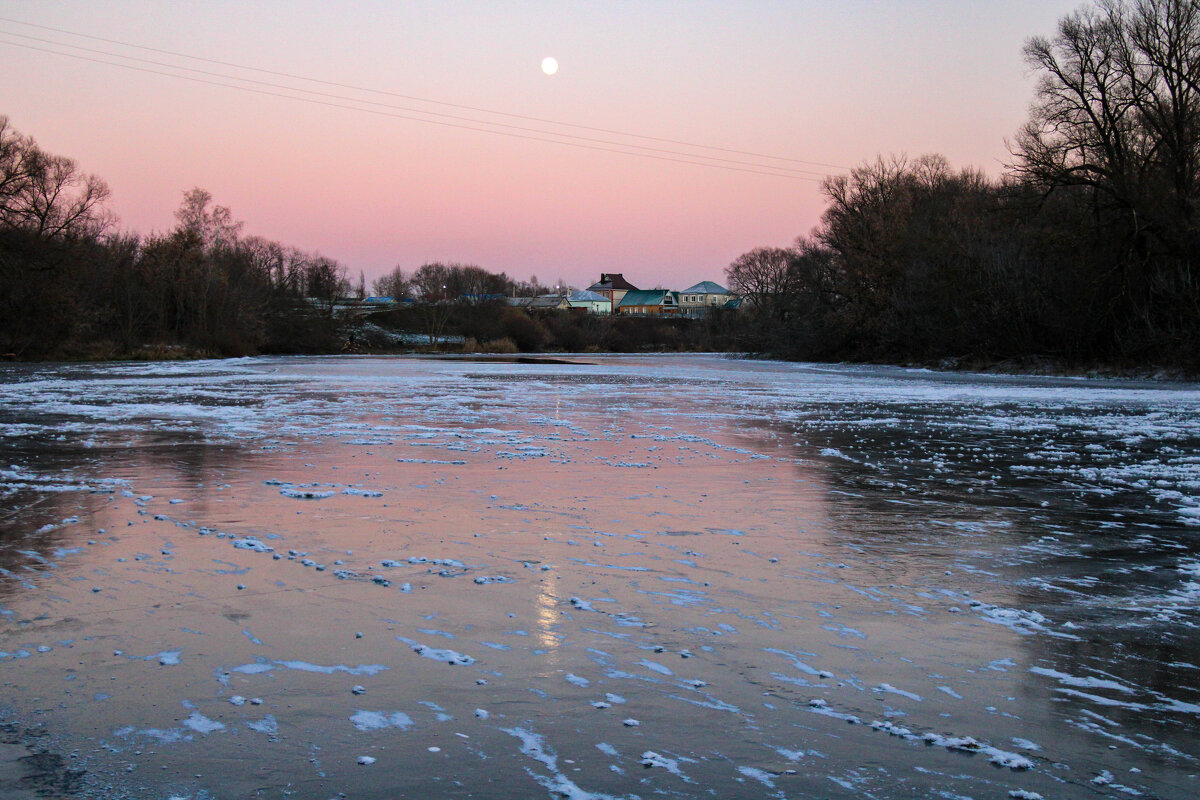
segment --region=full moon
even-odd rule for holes
[[[547,75],[554,75],[558,69],[558,63],[556,59],[552,57],[547,57],[542,60],[541,67],[542,71]]]

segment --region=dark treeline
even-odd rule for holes
[[[739,347],[742,317],[734,312],[717,312],[703,319],[588,314],[580,310],[527,310],[509,306],[501,297],[474,302],[461,299],[455,302],[434,304],[415,303],[372,314],[369,321],[387,330],[421,333],[434,348],[488,353],[579,352],[608,352],[621,353],[644,352],[729,351]],[[387,338],[372,339],[371,334],[360,332],[356,334],[366,343],[386,347]],[[447,343],[438,338],[450,335],[464,338],[463,342]]]
[[[71,159],[46,153],[29,137],[17,132],[0,116],[0,354],[27,359],[54,357],[93,358],[119,355],[208,354],[235,355],[257,352],[322,351],[336,346],[338,331],[333,315],[333,300],[346,290],[345,269],[332,260],[255,237],[243,237],[228,208],[213,205],[211,195],[197,188],[185,194],[172,231],[143,237],[110,232],[114,222],[102,206],[110,191],[100,178],[82,173]]]
[[[929,360],[966,356],[1003,360],[1043,354],[1060,360],[1172,364],[1193,369],[1200,365],[1200,240],[1200,2],[1196,0],[1106,0],[1061,20],[1054,37],[1029,40],[1024,56],[1041,77],[1029,121],[1011,144],[1012,162],[1003,178],[993,180],[974,170],[955,170],[940,156],[882,159],[826,181],[823,188],[829,204],[817,229],[788,249],[759,249],[743,255],[726,269],[730,283],[750,300],[743,346],[788,357]]]
[[[432,262],[423,265],[410,273],[398,266],[389,273],[374,281],[372,287],[376,296],[391,297],[397,300],[408,298],[424,302],[446,300],[476,303],[501,296],[530,297],[567,291],[572,289],[560,278],[553,287],[541,284],[536,276],[524,281],[511,278],[505,272],[493,273],[477,265],[471,264]]]
[[[110,192],[102,179],[82,172],[71,158],[48,153],[0,117],[0,357],[25,359],[193,356],[342,351],[354,326],[351,318],[336,312],[339,301],[367,294],[363,276],[352,286],[342,265],[328,258],[258,237],[242,235],[242,224],[200,188],[185,193],[171,231],[143,236],[116,232],[113,217],[103,208]],[[398,268],[374,283],[375,293],[414,300],[421,318],[414,330],[441,333],[447,322],[465,319],[461,307],[487,303],[503,335],[526,346],[553,341],[544,322],[527,319],[511,322],[515,313],[493,302],[504,295],[538,295],[550,290],[533,278],[523,282],[470,265],[431,263],[409,274]]]

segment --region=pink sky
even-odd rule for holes
[[[681,288],[704,279],[723,281],[725,265],[753,246],[784,246],[816,225],[823,206],[817,181],[674,163],[396,118],[411,112],[377,106],[368,114],[355,99],[470,117],[477,128],[498,122],[625,143],[621,137],[254,73],[0,20],[0,68],[6,86],[1,110],[16,128],[109,181],[123,229],[165,231],[184,191],[200,185],[247,223],[246,231],[330,256],[371,279],[397,265],[409,270],[431,260],[472,262],[517,277],[587,286],[602,272],[622,272],[637,285]],[[902,2],[476,2],[241,2],[169,3],[158,0],[0,0],[0,17],[163,50],[463,106],[846,167],[886,154],[941,152],[955,164],[998,173],[1007,155],[1006,141],[1024,121],[1036,82],[1019,55],[1025,38],[1046,33],[1078,3],[1053,0]],[[33,50],[31,46],[116,62],[120,59],[63,47],[67,44],[330,93],[341,108],[216,86]],[[669,157],[696,150],[641,140]],[[548,54],[561,66],[552,78],[539,69]],[[826,172],[828,168],[779,161],[783,165]],[[709,153],[764,164],[763,158]]]

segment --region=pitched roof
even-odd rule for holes
[[[591,291],[586,290],[583,290],[572,293],[569,297],[569,301],[574,302],[609,302],[609,298]]]
[[[709,281],[703,281],[681,291],[681,293],[688,294],[707,294],[724,295],[733,294],[728,290],[715,282]]]
[[[652,290],[636,290],[628,291],[619,303],[619,307],[634,306],[651,306],[664,305],[666,296],[675,293],[660,289]]]
[[[626,280],[621,273],[601,273],[600,281],[588,287],[589,291],[604,290],[636,290],[636,287]]]

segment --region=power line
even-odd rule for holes
[[[683,164],[819,183],[824,179],[790,172],[774,171],[767,165],[738,166],[694,159],[713,158],[697,154],[678,153],[679,158],[619,148],[638,146],[612,142],[613,148],[564,139],[544,138],[548,136],[564,136],[550,131],[539,131],[544,137],[420,117],[322,100],[314,98],[276,92],[142,67],[70,53],[61,52],[23,43],[0,40],[0,44],[136,71],[251,93],[299,101],[334,108],[357,111],[375,115],[528,140]],[[352,98],[342,98],[348,103],[361,102]],[[478,119],[478,125],[495,124]],[[289,89],[289,91],[307,91],[300,89]]]
[[[613,129],[572,123],[421,97],[261,68],[118,40],[0,16],[0,21],[121,46],[248,71],[339,88],[477,112],[625,137],[765,159],[817,166],[840,170],[850,170],[848,166],[729,148],[681,140],[634,133]],[[75,47],[68,44],[54,42],[62,46]],[[116,54],[108,54],[123,58],[132,58]]]
[[[70,53],[61,52],[23,43],[0,40],[2,44],[89,62],[251,93],[299,101],[334,108],[357,111],[375,115],[515,138],[683,164],[820,183],[823,179],[779,170],[789,168],[772,168],[768,165],[747,164],[740,166],[713,161],[711,157],[696,154],[676,153],[677,157],[625,149],[637,146],[609,141],[610,147],[559,138],[545,138],[564,135],[548,131],[537,131],[541,136],[425,118],[291,94],[287,94],[126,64]],[[364,102],[349,98],[341,98],[347,103]],[[479,125],[495,124],[484,121],[471,120]],[[282,87],[290,91],[307,91]]]
[[[825,173],[791,167],[750,162],[650,146],[545,130],[483,120],[451,114],[355,98],[337,94],[301,88],[182,66],[75,45],[68,44],[24,34],[0,30],[1,34],[108,57],[128,60],[174,70],[180,70],[225,80],[233,80],[270,88],[313,95],[320,97],[413,113],[502,128],[528,133],[553,136],[584,142],[617,146],[676,156],[682,156],[738,166],[765,169],[785,175],[825,177]]]

